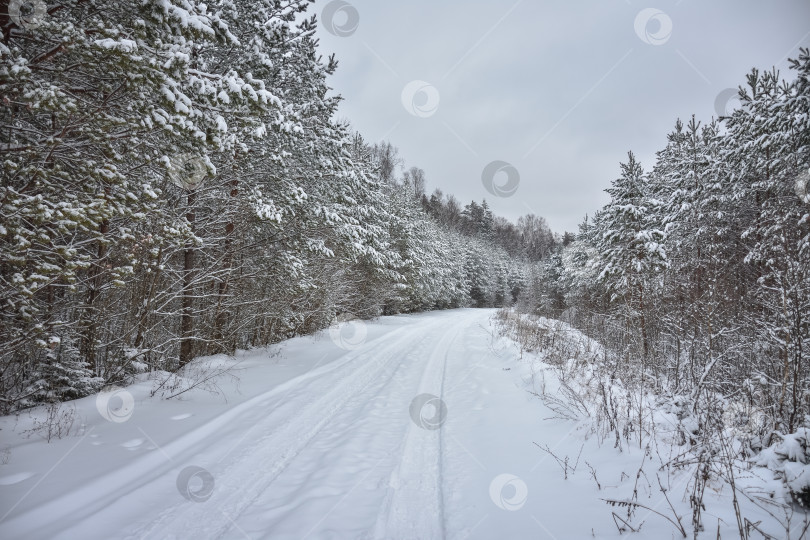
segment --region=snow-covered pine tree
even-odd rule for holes
[[[761,346],[767,346],[779,362],[763,364],[763,374],[775,383],[776,391],[771,407],[771,413],[777,427],[791,431],[801,422],[806,406],[801,397],[808,386],[807,353],[810,340],[810,260],[808,208],[795,194],[796,180],[810,168],[810,51],[803,49],[798,59],[791,62],[798,77],[790,83],[780,80],[777,71],[761,72],[754,70],[748,75],[748,88],[743,97],[743,106],[735,111],[727,123],[728,131],[724,159],[731,168],[735,185],[734,200],[754,217],[741,237],[748,249],[746,260],[753,267],[758,284],[754,293],[758,309],[749,312],[753,330]]]
[[[613,299],[624,313],[627,321],[638,325],[642,333],[642,353],[645,358],[649,356],[648,313],[654,295],[651,283],[657,273],[666,267],[667,260],[663,245],[664,233],[654,221],[656,201],[650,198],[647,189],[647,181],[640,163],[636,159],[633,153],[629,152],[627,162],[621,164],[621,175],[607,191],[611,196],[611,201],[598,215],[598,221],[593,224],[600,233],[596,235],[594,247],[599,256],[593,262],[599,270],[598,279],[605,284]]]

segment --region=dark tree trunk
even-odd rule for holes
[[[105,220],[100,224],[99,229],[102,239],[98,242],[96,261],[92,267],[89,282],[89,289],[83,312],[84,323],[80,350],[89,369],[96,371],[96,344],[98,329],[98,323],[95,306],[102,285],[103,265],[107,250],[103,237],[109,232],[109,221]]]
[[[195,260],[195,252],[192,239],[187,241],[184,253],[183,284],[181,302],[182,306],[181,319],[181,335],[179,359],[180,368],[185,365],[193,358],[193,287]],[[194,231],[195,216],[194,211],[195,194],[190,190],[187,197],[188,211],[186,215],[192,234]]]

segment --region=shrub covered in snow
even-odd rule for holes
[[[774,433],[780,440],[774,444],[762,450],[754,460],[756,464],[769,469],[775,473],[776,477],[782,480],[788,492],[796,503],[805,508],[810,510],[810,428],[801,428],[793,433],[788,434]]]

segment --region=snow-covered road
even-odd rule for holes
[[[554,446],[578,436],[571,422],[543,419],[553,415],[527,389],[529,375],[514,349],[494,338],[490,320],[495,311],[469,309],[385,318],[353,328],[361,332],[347,337],[336,333],[295,339],[270,349],[240,353],[236,379],[227,379],[219,384],[228,399],[196,390],[171,400],[147,397],[154,383],[147,381],[126,389],[134,398],[131,416],[122,421],[106,421],[97,411],[98,400],[90,397],[77,402],[77,422],[83,424],[69,436],[47,445],[35,438],[3,441],[11,444],[9,462],[0,469],[0,538],[383,538],[394,539],[473,538],[569,538],[589,535],[595,523],[607,524],[609,515],[598,499],[583,501],[580,488],[594,489],[588,477],[563,482],[558,465],[532,442]],[[577,520],[581,513],[602,515],[585,523]],[[10,419],[4,419],[3,434],[14,428]],[[353,341],[366,336],[356,349]]]

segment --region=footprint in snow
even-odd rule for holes
[[[33,476],[35,474],[32,472],[23,472],[14,474],[0,477],[0,485],[11,485],[19,483]]]
[[[190,413],[186,413],[177,415],[171,417],[171,420],[175,420],[176,421],[185,419],[190,417],[193,415]]]

